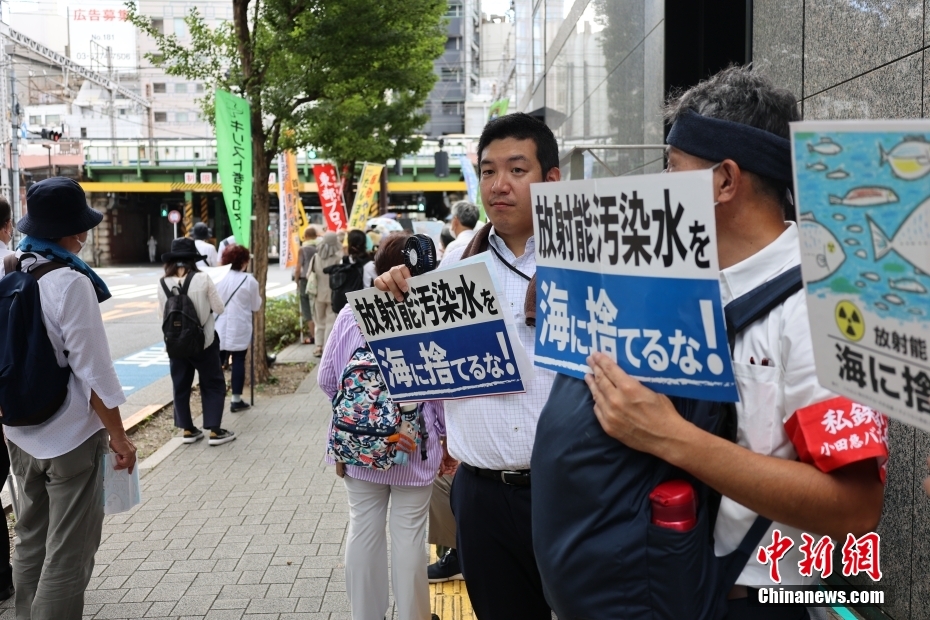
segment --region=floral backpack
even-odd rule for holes
[[[406,452],[397,450],[398,435],[403,432],[416,439],[422,458],[426,458],[426,445],[427,433],[422,422],[420,406],[406,412],[391,400],[372,352],[366,347],[360,347],[353,353],[343,373],[340,389],[332,399],[333,411],[332,425],[327,453],[337,462],[374,469],[386,470],[395,465],[405,465],[408,461]]]

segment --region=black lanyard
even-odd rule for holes
[[[506,267],[519,276],[529,282],[532,278],[518,269],[503,258],[499,252],[495,249],[493,245],[489,243],[489,248]]]

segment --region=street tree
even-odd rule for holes
[[[185,17],[188,34],[184,39],[160,32],[132,1],[127,2],[129,20],[157,43],[158,51],[146,57],[171,75],[205,83],[205,95],[201,102],[205,117],[213,121],[213,92],[217,87],[240,95],[250,102],[253,158],[253,270],[263,296],[268,266],[269,195],[266,181],[274,157],[284,149],[313,147],[353,175],[355,160],[381,161],[418,150],[421,140],[414,135],[426,120],[420,111],[434,83],[433,60],[442,53],[446,36],[442,16],[446,8],[446,0],[405,0],[401,2],[378,2],[370,0],[232,0],[233,20],[212,24],[193,7]],[[258,315],[255,327],[255,367],[258,380],[267,378],[264,338],[264,315]]]

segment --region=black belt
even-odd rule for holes
[[[462,462],[460,466],[479,477],[485,478],[513,486],[522,486],[526,487],[530,486],[530,470],[493,470],[477,468],[466,463]]]

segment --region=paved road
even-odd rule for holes
[[[112,357],[125,392],[128,396],[154,383],[168,374],[168,361],[162,345],[161,318],[158,314],[157,290],[163,273],[161,265],[100,268],[96,270],[106,282],[114,297],[100,305]],[[290,272],[279,269],[277,265],[272,265],[269,270],[265,296],[274,297],[294,292],[297,288],[290,279]],[[127,408],[123,417],[135,413]]]

